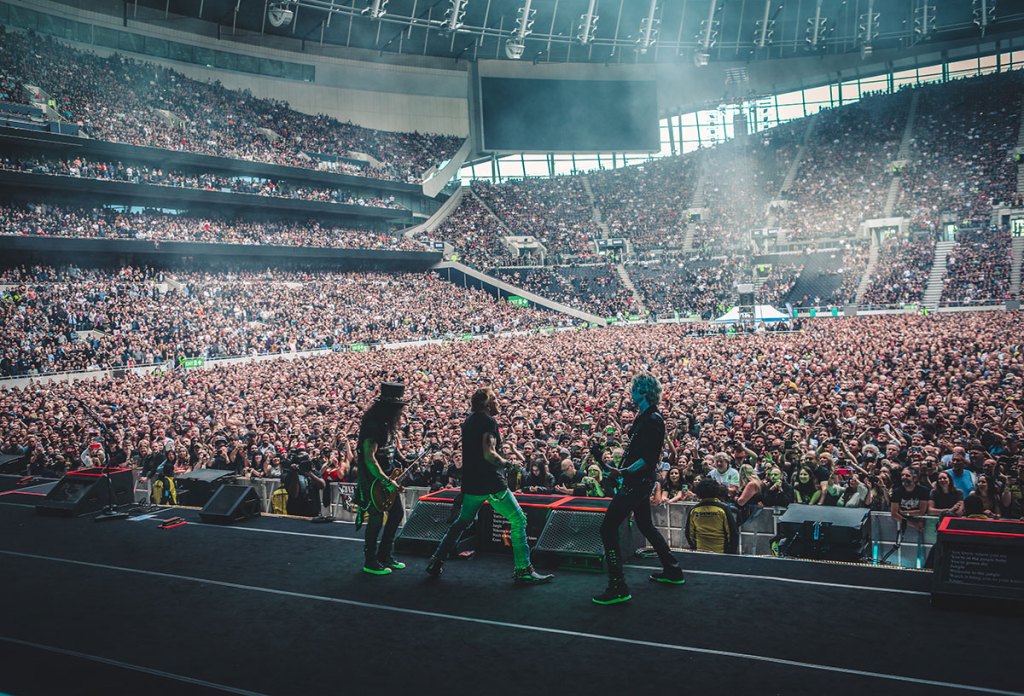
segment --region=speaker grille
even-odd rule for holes
[[[450,503],[426,501],[420,501],[410,513],[398,537],[402,539],[413,539],[427,541],[439,542],[448,528],[452,507]]]
[[[603,556],[604,552],[599,530],[604,516],[599,513],[562,510],[555,509],[551,512],[546,525],[537,542],[535,549],[539,551],[546,551],[570,554],[582,554],[594,556]]]

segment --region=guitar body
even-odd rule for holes
[[[393,490],[388,490],[384,482],[375,479],[371,485],[369,495],[369,504],[376,510],[382,512],[388,511],[394,503],[401,488],[397,487]],[[399,469],[393,476],[393,480],[398,480],[403,473]]]

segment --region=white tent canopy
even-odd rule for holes
[[[766,305],[756,305],[754,309],[754,315],[755,321],[766,322],[775,322],[788,320],[789,318],[774,307]],[[733,307],[725,314],[719,317],[714,322],[724,324],[738,323],[739,319],[739,307]]]

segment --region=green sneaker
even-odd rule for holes
[[[381,561],[381,565],[394,570],[401,570],[406,568],[406,564],[393,558],[394,557],[390,557]]]
[[[385,566],[377,561],[365,563],[362,568],[362,572],[373,575],[385,575],[393,572],[391,567]]]

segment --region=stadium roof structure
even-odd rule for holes
[[[386,55],[467,60],[516,58],[507,44],[520,42],[519,60],[557,63],[599,63],[746,62],[813,55],[870,54],[874,51],[920,51],[921,44],[963,42],[1024,33],[1024,0],[892,0],[124,0],[123,5],[155,11],[169,21],[195,17],[225,33],[287,38]],[[95,4],[122,4],[121,0],[100,0]]]

